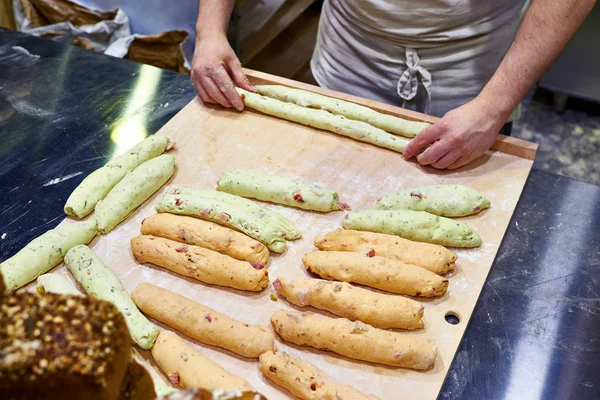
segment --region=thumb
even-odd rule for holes
[[[406,147],[403,153],[403,158],[408,159],[418,154],[424,147],[436,142],[447,129],[447,125],[445,121],[440,121],[428,127],[421,132],[414,138],[412,139]]]
[[[241,66],[241,64],[237,58],[233,58],[228,62],[228,66],[231,72],[232,77],[236,85],[239,87],[252,92],[257,92],[257,88],[250,84],[248,79]]]

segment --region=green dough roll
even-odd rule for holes
[[[81,182],[70,195],[64,207],[64,211],[68,215],[79,218],[83,218],[92,212],[99,201],[105,198],[112,188],[123,179],[128,172],[136,168],[144,162],[156,157],[163,153],[168,148],[169,138],[165,136],[153,136],[144,140],[123,154],[111,160],[104,166],[94,171]]]
[[[171,155],[165,154],[144,163],[131,172],[112,189],[104,200],[100,201],[96,207],[96,218],[98,222],[98,229],[99,233],[104,234],[108,233],[124,220],[167,182],[174,173],[175,165],[175,158]]]
[[[139,346],[145,349],[151,349],[159,333],[159,329],[152,324],[138,309],[119,279],[102,261],[102,260],[85,245],[80,245],[71,249],[65,257],[65,263],[75,279],[88,294],[102,300],[108,301],[115,305],[124,316],[132,338]]]
[[[218,183],[218,190],[235,195],[281,204],[302,209],[326,212],[348,209],[348,206],[340,202],[338,194],[332,190],[320,187],[312,183],[281,176],[273,175],[255,171],[243,170],[230,170],[223,173]]]
[[[158,136],[154,135],[147,138],[136,145],[123,154],[112,159],[105,166],[117,166],[129,171],[133,170],[145,162],[157,157],[172,147],[169,136]]]
[[[77,295],[81,296],[82,294],[72,283],[63,276],[57,273],[49,273],[39,276],[37,279],[37,283],[36,290],[40,293],[47,293],[64,294]]]
[[[8,289],[16,289],[34,280],[51,269],[62,261],[66,253],[74,246],[88,243],[96,236],[97,230],[96,220],[92,219],[87,221],[83,221],[60,226],[43,234],[29,243],[25,247],[12,257],[0,264],[0,271],[4,277],[5,283]]]
[[[427,186],[408,188],[389,193],[375,203],[375,209],[394,210],[401,210],[424,211],[440,216],[451,217],[458,217],[472,215],[490,207],[491,202],[476,190],[462,185],[437,185],[435,186]]]
[[[343,221],[343,228],[349,229],[396,235],[411,240],[455,247],[470,248],[477,247],[482,244],[481,238],[465,223],[438,216],[425,212],[405,210],[365,210],[349,213]]]
[[[336,115],[340,115],[352,120],[356,120],[364,122],[386,131],[401,135],[408,137],[414,137],[430,125],[429,123],[409,120],[404,119],[390,115],[381,113],[367,107],[343,100],[326,96],[308,91],[286,87],[279,85],[259,85],[257,87],[259,94],[285,102],[289,102],[307,108],[324,110]]]
[[[271,250],[278,253],[282,253],[286,246],[285,240],[293,240],[298,239],[302,236],[300,232],[291,221],[276,212],[241,197],[225,193],[210,190],[195,188],[177,188],[169,191],[159,199],[156,205],[156,211],[160,213],[168,213],[192,216],[215,222],[240,231],[264,244]]]
[[[381,129],[364,122],[350,119],[343,116],[331,114],[327,111],[302,107],[292,103],[283,102],[238,88],[236,89],[244,101],[244,104],[248,107],[273,116],[324,130],[389,149],[397,152],[402,153],[409,142],[408,139],[395,136]]]

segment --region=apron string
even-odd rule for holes
[[[414,99],[417,94],[420,84],[425,90],[425,97],[418,106],[419,111],[429,114],[431,96],[431,90],[432,78],[429,71],[419,64],[420,60],[416,49],[410,48],[406,48],[405,52],[406,60],[406,68],[399,79],[397,85],[397,93],[403,100],[402,107],[406,107],[409,101]]]

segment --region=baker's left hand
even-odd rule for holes
[[[403,152],[404,159],[408,159],[416,155],[420,165],[428,165],[440,169],[455,169],[466,165],[486,152],[493,144],[497,134],[509,116],[494,109],[494,104],[478,98],[477,98],[445,114],[441,120],[419,133],[409,144]],[[432,145],[420,154],[418,153],[428,145]]]

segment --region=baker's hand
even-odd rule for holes
[[[233,107],[239,111],[243,110],[244,104],[241,98],[235,89],[235,85],[247,90],[255,92],[256,88],[252,86],[242,69],[240,62],[224,35],[219,35],[214,37],[198,39],[193,56],[191,78],[202,100],[207,103],[218,103],[225,107]]]
[[[411,141],[403,153],[404,158],[408,159],[416,155],[420,165],[428,165],[440,169],[455,169],[466,165],[486,152],[493,144],[497,134],[509,116],[501,113],[494,109],[494,105],[484,100],[477,98],[470,102],[446,113],[441,120],[424,130]],[[432,145],[420,154],[418,153],[428,145]]]

